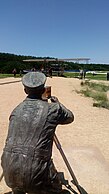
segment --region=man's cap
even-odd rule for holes
[[[22,78],[22,84],[26,87],[31,88],[35,88],[44,87],[44,85],[46,81],[47,78],[46,77],[43,73],[39,72],[28,72],[30,73],[26,73]]]

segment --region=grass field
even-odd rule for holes
[[[87,73],[85,77],[86,79],[99,80],[107,80],[107,76],[106,72],[104,75],[103,73],[99,74],[101,73],[94,75],[91,73]],[[74,78],[79,78],[79,73],[73,72],[65,72],[64,75],[65,77]]]
[[[107,80],[107,74],[105,73],[104,75],[103,73],[99,74],[101,73],[94,75],[90,73],[87,73],[85,77],[85,78],[91,80],[89,79],[94,80]],[[69,78],[79,78],[79,73],[75,72],[64,72],[63,76]],[[13,74],[0,74],[0,78],[13,77]],[[20,75],[18,74],[16,74],[16,77],[20,77]],[[58,75],[53,75],[56,76]]]
[[[14,77],[13,74],[0,74],[0,78],[5,78],[10,77]],[[19,73],[18,75],[17,73],[16,77],[20,77]]]

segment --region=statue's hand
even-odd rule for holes
[[[52,101],[50,102],[59,102],[58,98],[54,96],[51,96],[50,100]]]

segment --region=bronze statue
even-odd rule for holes
[[[10,116],[8,133],[5,145],[1,159],[1,163],[3,170],[4,177],[7,185],[12,189],[13,194],[35,193],[42,194],[62,193],[62,185],[59,180],[58,173],[55,167],[51,158],[52,154],[52,150],[53,140],[57,124],[67,124],[73,122],[74,118],[73,113],[60,103],[56,97],[51,97],[51,103],[49,103],[45,99],[43,100],[42,96],[45,90],[46,77],[43,73],[39,72],[29,72],[22,77],[22,83],[24,86],[24,90],[27,95],[26,99],[17,106],[12,112]]]

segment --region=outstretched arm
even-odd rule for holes
[[[58,103],[59,105],[59,113],[58,120],[58,124],[68,124],[73,122],[74,120],[74,114],[62,104],[60,103],[57,97],[53,96],[51,96],[51,102]]]

